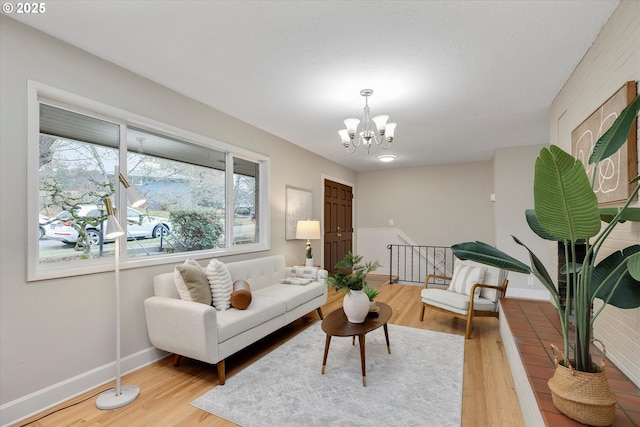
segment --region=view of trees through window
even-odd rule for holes
[[[116,189],[124,195],[124,187],[118,183],[118,174],[123,173],[130,185],[146,196],[146,204],[138,208],[127,206],[125,215],[117,215],[127,237],[127,257],[149,256],[186,251],[216,249],[259,242],[257,221],[259,164],[210,148],[133,127],[124,127],[120,124],[61,109],[42,103],[40,107],[39,220],[39,261],[43,263],[111,256],[114,251],[114,242],[107,239],[102,232],[106,220],[105,197],[115,202]],[[231,199],[234,207],[228,216],[227,205]],[[227,188],[233,188],[231,197],[227,197]],[[122,150],[126,150],[126,156],[121,156]]]

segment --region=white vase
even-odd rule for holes
[[[312,267],[313,265],[313,258],[306,258],[305,265],[307,267]]]
[[[361,290],[351,290],[350,293],[346,294],[343,300],[343,308],[349,322],[352,323],[363,323],[369,311],[369,300],[366,294]]]
[[[376,302],[373,300],[372,300],[368,303],[370,304],[369,307],[369,312],[371,312],[375,311],[376,306]]]

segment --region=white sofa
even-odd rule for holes
[[[291,277],[292,267],[286,267],[284,256],[271,256],[244,261],[225,263],[233,281],[244,280],[250,283],[252,300],[250,305],[244,310],[232,308],[220,312],[210,305],[180,299],[174,280],[173,272],[154,276],[154,295],[146,299],[144,304],[149,338],[152,344],[159,349],[175,354],[175,365],[178,365],[182,356],[217,365],[219,384],[224,386],[225,378],[224,360],[229,356],[315,309],[322,320],[321,306],[327,302],[327,270],[317,269],[313,272],[313,281],[307,285],[283,284],[282,280]]]

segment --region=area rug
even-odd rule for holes
[[[387,353],[383,327],[366,334],[366,361],[367,387],[363,387],[358,342],[353,345],[351,337],[332,337],[325,375],[321,375],[325,336],[318,322],[227,380],[225,386],[217,386],[193,402],[196,407],[245,427],[317,426],[322,427],[343,425],[354,426],[439,426],[460,426],[461,416],[464,338],[460,336],[389,324],[391,354]]]

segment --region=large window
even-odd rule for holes
[[[266,249],[266,234],[260,232],[262,204],[266,205],[266,199],[260,192],[267,171],[266,158],[211,140],[172,128],[165,132],[155,122],[146,128],[140,117],[132,124],[125,115],[114,117],[61,105],[49,99],[39,99],[38,104],[38,158],[37,207],[39,218],[35,271],[30,271],[30,280],[86,272],[86,267],[107,266],[113,262],[115,241],[107,239],[103,232],[106,219],[105,199],[109,197],[117,208],[118,218],[127,238],[121,238],[121,262],[148,263],[172,262],[198,251],[203,256]],[[128,206],[123,186],[118,179],[119,174],[146,197],[146,204],[136,208]]]

